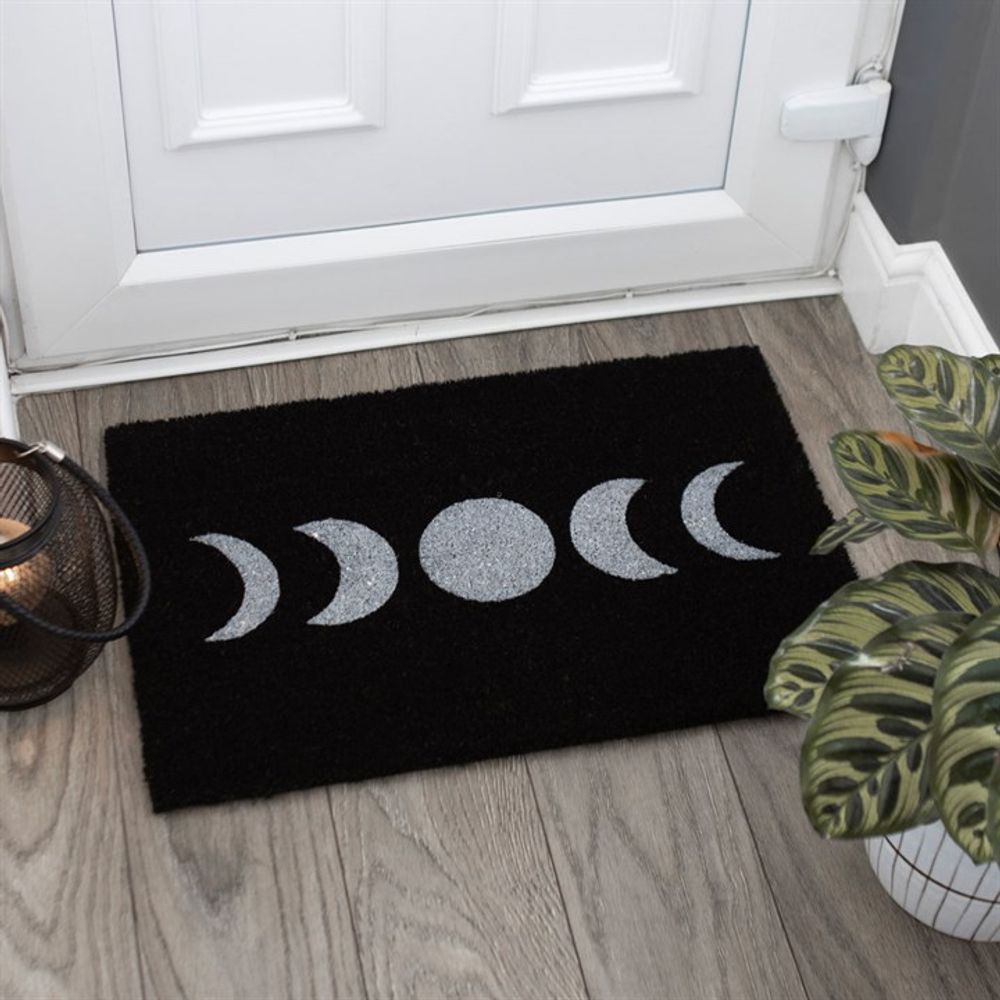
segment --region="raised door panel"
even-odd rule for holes
[[[438,3],[427,0],[351,0],[347,2],[213,3],[197,0],[169,4],[116,0],[115,7],[132,197],[140,251],[331,231],[548,206],[721,188],[725,175],[748,7],[743,0],[651,3],[490,0]]]
[[[165,148],[172,151],[187,145],[337,129],[378,126],[382,122],[385,67],[384,0],[352,0],[346,3],[314,5],[274,4],[244,5],[235,19],[231,5],[183,1],[154,8],[154,29]]]
[[[701,89],[714,5],[685,3],[680,0],[636,4],[600,2],[569,5],[559,0],[500,0],[495,107],[497,113],[571,103],[617,100],[654,95],[692,95]]]

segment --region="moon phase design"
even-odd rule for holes
[[[495,497],[463,500],[446,507],[431,520],[419,539],[418,554],[422,569],[437,587],[462,599],[484,603],[507,601],[536,589],[550,573],[555,561],[555,542],[547,525],[538,515],[517,502]],[[329,548],[340,566],[340,582],[332,601],[307,624],[328,626],[348,624],[372,614],[388,602],[399,582],[398,556],[384,537],[359,522],[330,518],[304,524],[294,528]],[[570,516],[570,536],[575,549],[588,564],[609,575],[632,581],[647,580],[679,572],[642,549],[631,535],[627,523],[627,506],[647,480],[622,477],[597,484],[577,499]],[[281,595],[277,569],[259,548],[235,536],[209,532],[190,540],[215,548],[229,560],[240,575],[244,589],[241,605],[231,619],[204,641],[215,642],[239,638],[259,627],[273,612]],[[751,546],[733,537],[720,524],[715,507],[717,489],[743,461],[716,464],[693,478],[682,494],[681,518],[692,538],[710,551],[730,559],[745,561],[777,558],[781,554]]]
[[[523,505],[500,498],[483,498],[463,501],[447,507],[434,517],[423,532],[419,542],[419,560],[429,579],[443,590],[464,599],[481,602],[497,602],[512,599],[535,589],[551,571],[555,558],[555,542],[544,521]]]
[[[753,547],[736,539],[723,528],[718,519],[715,507],[716,492],[725,478],[744,463],[739,461],[719,464],[707,469],[692,479],[684,491],[681,504],[681,514],[684,525],[695,540],[707,549],[727,558],[744,561],[779,558],[780,553]]]
[[[647,580],[678,572],[675,568],[652,557],[641,548],[632,537],[627,526],[626,513],[629,502],[644,484],[646,480],[622,478],[603,482],[584,493],[575,504],[570,517],[570,531],[573,545],[584,560],[596,568],[610,575],[629,580]]]
[[[340,569],[340,583],[333,599],[327,607],[309,620],[308,624],[329,626],[345,624],[363,618],[382,607],[395,591],[399,579],[397,556],[383,536],[362,524],[348,520],[326,519],[298,526],[295,530],[305,534],[326,546],[336,556]]]
[[[227,641],[241,637],[252,631],[266,621],[276,607],[280,594],[280,588],[278,574],[273,563],[262,551],[248,542],[230,535],[210,533],[191,538],[192,540],[216,549],[232,563],[242,578],[244,589],[243,599],[238,610],[226,624],[206,638],[206,642]]]

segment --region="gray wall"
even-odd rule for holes
[[[907,0],[891,75],[894,88],[882,151],[868,172],[867,192],[897,242],[940,240],[996,340],[1000,341],[1000,0]]]

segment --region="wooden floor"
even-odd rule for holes
[[[155,817],[146,798],[126,647],[110,647],[70,693],[46,707],[0,718],[0,996],[7,998],[299,997],[693,998],[1000,998],[1000,948],[959,943],[927,931],[896,909],[876,883],[859,844],[824,844],[808,829],[797,794],[797,721],[773,719],[564,751]],[[430,344],[28,399],[22,409],[24,437],[51,437],[100,469],[102,428],[118,422],[264,404],[491,373],[749,343],[762,347],[829,500],[839,513],[847,506],[826,460],[825,439],[844,425],[902,427],[880,392],[840,301],[824,299],[663,316]],[[916,551],[886,534],[857,552],[857,566],[866,575]]]

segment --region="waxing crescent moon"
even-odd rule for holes
[[[676,568],[659,561],[641,549],[632,537],[627,526],[626,513],[629,502],[644,484],[646,480],[622,478],[603,482],[584,493],[575,504],[570,517],[570,531],[573,545],[584,560],[609,575],[630,580],[645,580],[676,573]]]
[[[243,598],[239,609],[224,626],[206,638],[206,642],[226,641],[238,638],[254,630],[270,616],[277,604],[280,594],[279,578],[276,568],[263,552],[245,540],[230,535],[211,533],[193,537],[191,540],[214,548],[229,559],[241,576],[244,588]]]
[[[734,538],[721,525],[716,514],[715,503],[716,492],[725,478],[744,463],[740,461],[720,464],[710,467],[692,479],[684,491],[681,503],[681,515],[683,523],[694,539],[707,549],[727,558],[744,561],[778,558],[780,553],[753,547]]]
[[[353,521],[334,519],[326,519],[297,526],[295,530],[305,534],[326,546],[336,556],[340,569],[340,582],[336,593],[329,605],[309,620],[308,624],[329,626],[346,624],[363,618],[382,607],[392,595],[398,583],[398,564],[396,554],[385,538],[366,526]]]

